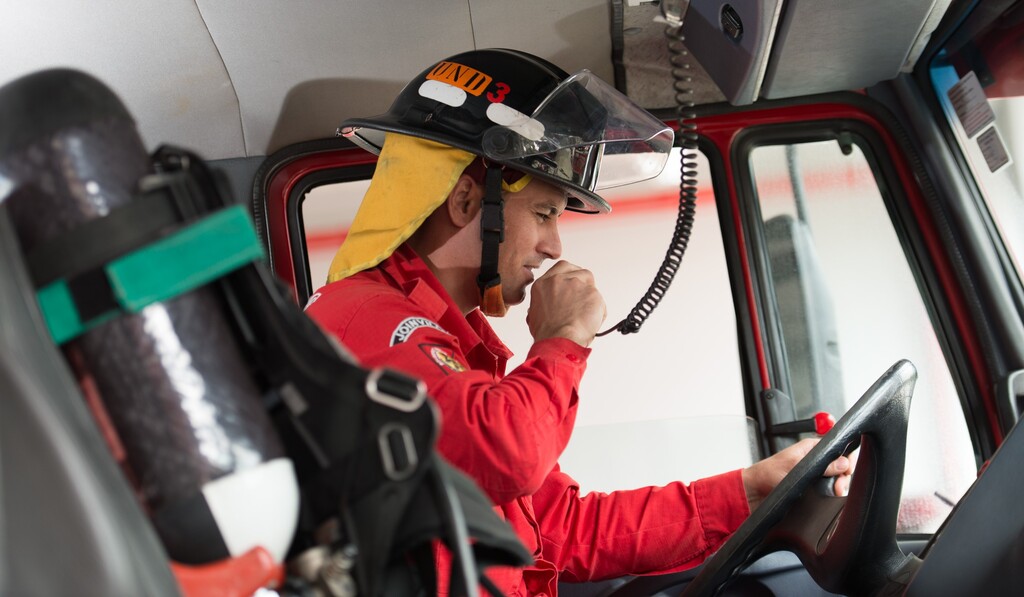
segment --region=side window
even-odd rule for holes
[[[974,455],[962,407],[924,301],[872,171],[860,146],[829,141],[763,146],[751,151],[750,160],[763,223],[776,312],[782,337],[782,366],[800,418],[825,408],[837,415],[853,404],[882,372],[899,359],[910,359],[919,371],[912,404],[904,485],[898,524],[899,533],[933,532],[975,478]]]
[[[751,464],[751,457],[735,318],[722,235],[706,157],[698,156],[698,200],[692,236],[674,283],[639,333],[624,336],[616,332],[594,340],[581,388],[575,433],[560,461],[563,470],[580,482],[583,491],[610,491],[683,480],[689,481]],[[559,221],[563,252],[561,258],[592,270],[609,312],[603,330],[625,317],[650,285],[666,252],[676,222],[680,178],[679,151],[675,150],[664,172],[657,179],[601,192],[613,208],[610,214],[598,216],[566,212]],[[528,304],[512,309],[506,317],[490,321],[516,355],[511,367],[524,359],[532,342],[525,322]]]
[[[369,186],[369,180],[355,180],[323,185],[312,188],[306,195],[301,204],[301,209],[310,276],[311,288],[314,292],[326,283],[327,273],[331,262],[338,248],[341,244],[354,217],[362,198]]]

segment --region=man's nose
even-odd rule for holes
[[[559,258],[562,253],[562,248],[557,223],[548,230],[542,237],[539,249],[547,258],[554,260]]]

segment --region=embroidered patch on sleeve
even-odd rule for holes
[[[435,329],[447,333],[439,325],[428,319],[420,317],[409,317],[400,322],[391,335],[390,346],[394,346],[407,340],[416,329],[427,327]]]
[[[438,365],[446,375],[453,371],[457,373],[466,371],[467,367],[456,357],[454,351],[450,348],[441,345],[431,344],[419,344],[420,349]]]

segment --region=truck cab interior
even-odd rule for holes
[[[560,221],[564,258],[592,269],[608,306],[609,334],[595,339],[573,436],[559,463],[585,490],[603,492],[700,478],[749,465],[807,436],[823,439],[717,552],[686,572],[561,582],[562,595],[1010,595],[1024,592],[1023,433],[1017,424],[1024,406],[1024,210],[1024,139],[1024,3],[1017,0],[631,0],[368,2],[78,2],[49,0],[7,7],[0,22],[0,517],[0,595],[432,595],[393,570],[394,551],[440,538],[455,552],[453,594],[487,594],[473,582],[479,570],[528,560],[475,485],[432,451],[439,423],[417,380],[363,369],[345,347],[322,336],[301,309],[320,286],[374,171],[376,157],[335,133],[344,118],[383,113],[413,75],[434,61],[473,48],[527,50],[572,72],[586,68],[672,127],[676,140],[665,171],[650,180],[601,192],[613,210],[602,217],[567,213]],[[856,449],[857,465],[849,497],[836,497],[820,477],[831,460]],[[491,323],[517,356],[530,350],[524,305]]]

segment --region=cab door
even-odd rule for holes
[[[913,172],[912,149],[898,141],[899,125],[880,105],[853,93],[734,114],[702,118],[697,127],[725,158],[735,249],[732,269],[735,295],[743,297],[744,341],[754,355],[749,376],[762,453],[768,455],[804,435],[783,431],[786,423],[812,420],[821,411],[839,417],[883,371],[903,357],[915,363],[919,374],[912,410],[906,475],[897,532],[907,535],[933,533],[973,481],[982,453],[975,447],[989,441],[993,430],[984,410],[985,384],[977,384],[979,346],[972,326],[961,317],[968,298],[955,279],[918,173]]]
[[[964,6],[937,31],[914,72],[858,93],[759,104],[760,109],[710,114],[699,119],[697,127],[724,160],[722,182],[731,204],[734,248],[730,269],[746,336],[742,342],[757,357],[748,365],[761,448],[766,454],[793,440],[792,434],[778,434],[779,423],[809,419],[822,410],[842,412],[878,374],[899,358],[909,358],[920,370],[911,416],[907,463],[898,533],[933,534],[1020,417],[1024,355],[1024,304],[1021,280],[1021,240],[1024,236],[1024,175],[1014,156],[1024,140],[1018,122],[1024,112],[1023,55],[1015,51],[1024,37],[1020,7],[1005,6],[1003,12]]]

